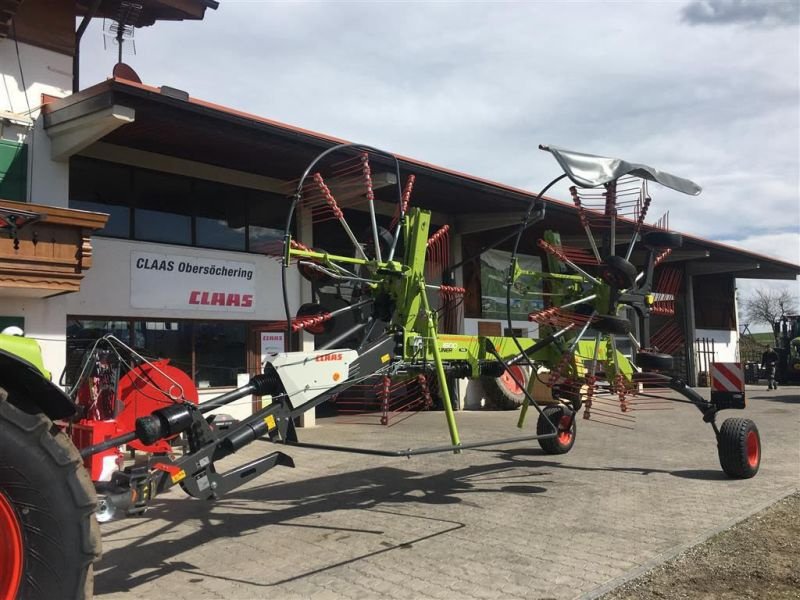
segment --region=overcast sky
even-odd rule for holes
[[[800,3],[734,0],[643,2],[412,3],[408,2],[269,2],[221,0],[218,11],[208,10],[203,22],[162,23],[135,31],[136,54],[123,57],[148,84],[178,87],[196,97],[534,191],[560,172],[552,157],[536,148],[542,142],[643,163],[698,181],[705,190],[697,199],[651,185],[653,220],[669,210],[670,227],[800,264]],[[117,57],[113,45],[103,51],[102,19],[89,26],[82,43],[82,87],[106,79]],[[567,200],[566,186],[553,195]]]

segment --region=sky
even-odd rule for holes
[[[208,10],[202,22],[161,23],[135,31],[136,55],[126,49],[124,58],[147,84],[176,86],[199,98],[535,192],[560,172],[552,156],[537,149],[541,143],[644,163],[695,181],[704,188],[700,197],[691,197],[651,184],[652,221],[668,211],[670,228],[800,264],[800,2],[734,0],[647,2],[276,2],[221,0],[218,11]],[[95,20],[83,35],[81,64],[82,88],[107,78],[117,58],[113,42],[104,50],[103,21]],[[765,282],[742,280],[738,283],[742,296]],[[799,292],[798,281],[766,283]],[[549,194],[568,201],[567,184]]]

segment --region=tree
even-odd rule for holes
[[[751,322],[768,324],[771,328],[777,344],[779,321],[782,316],[796,312],[797,300],[794,294],[788,289],[768,289],[754,290],[754,293],[745,299],[744,307],[746,316]]]

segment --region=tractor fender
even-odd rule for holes
[[[22,404],[21,408],[29,412],[31,404],[52,420],[70,417],[76,412],[76,407],[72,400],[60,388],[44,377],[39,369],[31,363],[19,357],[0,349],[0,386],[7,391],[11,400],[16,404]]]

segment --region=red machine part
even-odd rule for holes
[[[120,378],[114,390],[113,380],[103,368],[98,375],[90,376],[78,393],[78,403],[85,408],[85,417],[71,426],[71,438],[76,447],[80,449],[101,443],[108,439],[134,430],[136,419],[175,402],[187,402],[198,403],[197,389],[187,374],[170,364],[168,359],[161,359],[148,364],[139,365]],[[85,459],[84,464],[94,481],[107,480],[109,461],[118,463],[123,456],[119,448],[111,448]],[[127,444],[129,448],[150,453],[170,453],[170,441],[164,439],[148,446],[137,440]]]
[[[194,384],[187,374],[170,364],[168,359],[162,359],[149,364],[139,365],[120,378],[118,386],[118,397],[122,404],[122,409],[116,416],[117,429],[122,433],[134,430],[136,418],[150,414],[154,411],[176,402],[186,401],[198,404],[198,393]],[[128,444],[129,448],[151,453],[166,453],[170,451],[170,444],[168,440],[161,440],[151,445],[146,445],[136,439]]]

